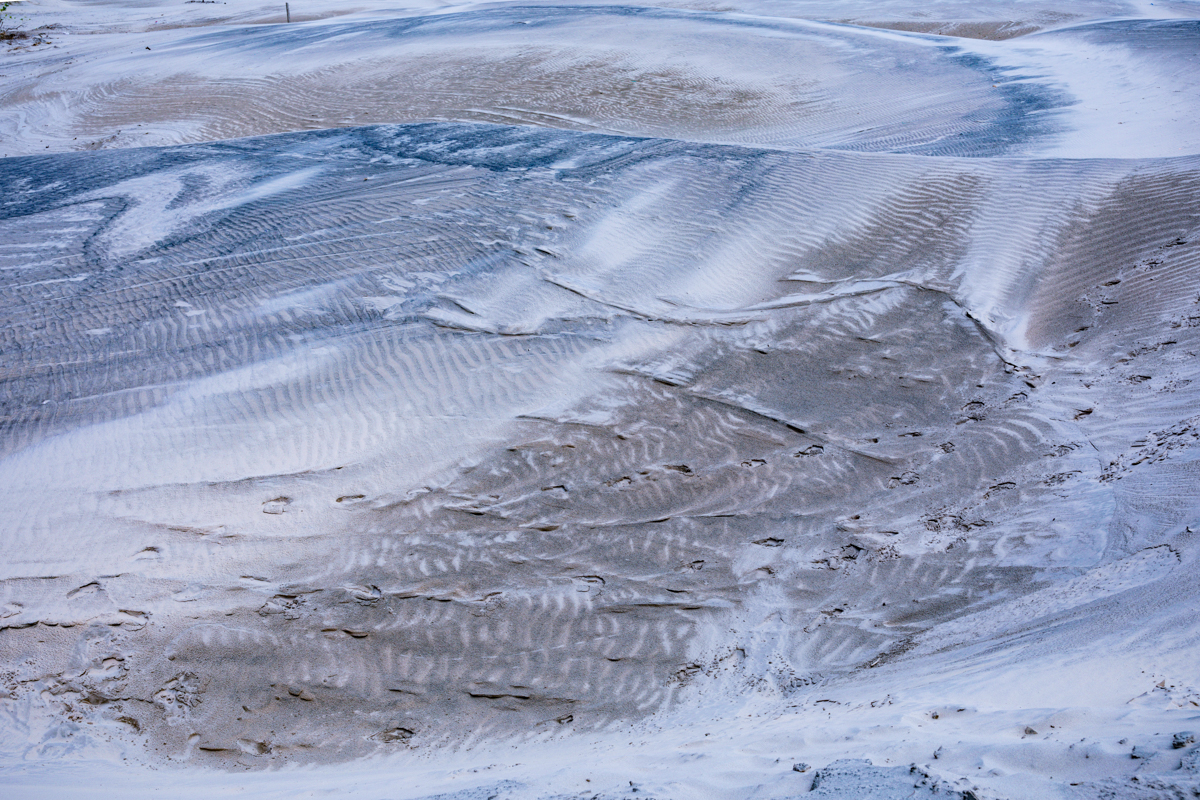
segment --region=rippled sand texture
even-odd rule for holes
[[[503,8],[438,16],[289,26],[259,26],[176,38],[147,53],[119,56],[125,64],[110,81],[94,81],[106,71],[92,63],[63,70],[48,80],[38,76],[23,93],[15,85],[5,99],[37,117],[65,105],[66,119],[52,122],[77,147],[109,144],[140,145],[145,135],[195,141],[292,130],[434,118],[529,124],[560,128],[765,144],[837,145],[857,148],[995,152],[1033,120],[1012,113],[1013,102],[1055,103],[1048,90],[998,88],[951,47],[918,41],[893,41],[873,31],[805,22],[648,9],[567,8]]]
[[[1195,481],[1199,160],[992,161],[826,152],[797,153],[485,125],[449,124],[353,128],[184,147],[22,158],[0,161],[3,336],[3,660],[10,699],[5,750],[45,756],[105,737],[145,742],[149,752],[217,764],[323,760],[439,743],[600,729],[700,698],[759,691],[795,698],[809,686],[971,642],[1138,587],[1173,585],[1175,621],[1189,629],[1195,557],[1184,528],[1200,503]]]
[[[678,0],[675,8],[575,5],[363,10],[330,0],[293,2],[294,25],[255,0],[215,5],[37,0],[47,42],[0,53],[0,157],[0,201],[0,785],[19,798],[161,794],[165,773],[179,798],[245,791],[264,800],[325,792],[366,797],[668,799],[964,797],[994,800],[1155,800],[1200,792],[1200,685],[1196,681],[1200,433],[1200,23],[1189,3],[938,3]]]
[[[1091,43],[1086,26],[996,43],[917,35],[825,22],[667,9],[567,6],[551,8],[502,7],[437,15],[325,21],[313,24],[155,30],[137,39],[130,50],[108,43],[105,35],[63,36],[70,54],[54,55],[39,69],[18,70],[0,88],[4,155],[193,142],[298,130],[425,120],[451,120],[525,124],[552,128],[785,148],[813,147],[972,157],[1050,152],[1068,156],[1113,155],[1105,145],[1116,130],[1126,133],[1119,155],[1175,155],[1200,152],[1200,139],[1186,117],[1172,122],[1161,118],[1162,103],[1177,103],[1179,91],[1195,91],[1193,54],[1198,44],[1194,23],[1154,20],[1143,37],[1128,25],[1109,26],[1103,47]],[[1079,130],[1089,114],[1101,116],[1103,132]],[[1126,86],[1124,105],[1113,104],[1112,84]],[[1139,50],[1147,36],[1155,44],[1150,58]],[[1162,45],[1177,38],[1177,52]]]

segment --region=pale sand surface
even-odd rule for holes
[[[852,4],[788,4],[784,17],[773,4],[707,9],[558,4],[447,6],[436,10],[376,8],[330,1],[293,4],[313,21],[281,28],[275,7],[255,2],[107,4],[30,0],[22,8],[49,41],[7,53],[0,93],[0,155],[169,144],[300,130],[433,119],[491,122],[792,149],[814,147],[956,156],[1031,154],[1071,157],[1148,157],[1200,153],[1200,135],[1187,99],[1196,93],[1194,29],[1181,15],[1195,14],[1195,4],[1082,3],[1056,12],[1036,3],[993,7],[1000,23],[973,6],[947,4],[944,17],[929,8],[890,22],[845,17]],[[950,34],[1002,29],[1044,33],[1001,42],[946,36],[897,34],[886,27]],[[1087,20],[1160,17],[1148,26],[1088,27]],[[903,17],[889,3],[861,9]]]
[[[1196,4],[847,4],[379,6],[296,2],[290,26],[267,4],[46,3],[23,10],[46,44],[15,40],[0,62],[0,409],[0,783],[10,797],[771,798],[1178,798],[1200,792],[1200,685],[1197,681],[1200,379],[1200,24]]]

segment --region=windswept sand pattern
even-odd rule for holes
[[[1071,592],[1042,588],[1049,574],[1074,574],[1128,556],[1152,582],[1161,534],[1117,523],[1145,501],[1133,477],[1189,458],[1188,406],[1196,327],[1174,310],[1194,300],[1195,162],[988,162],[770,151],[480,125],[415,125],[298,134],[187,148],[84,155],[5,161],[5,481],[16,488],[5,510],[6,660],[23,663],[19,686],[54,686],[48,700],[17,690],[35,720],[76,712],[163,751],[207,762],[336,759],[390,749],[602,729],[694,697],[708,663],[763,690],[751,664],[776,652],[769,683],[790,698],[810,684],[963,636],[945,620],[1006,618],[995,604],[1027,594],[1066,611]],[[1111,347],[1169,323],[1171,339],[1134,354],[1140,381],[1117,369],[1092,379],[1152,427],[1149,461],[1114,455],[1128,444],[1087,383],[1068,379]],[[1001,237],[998,217],[1036,182],[1040,203],[1082,196],[1027,239]],[[737,631],[745,618],[782,620],[765,651]],[[979,247],[997,252],[997,272],[973,267]],[[81,641],[109,668],[80,665]]]
[[[282,25],[274,7],[130,11],[118,34],[85,22],[43,30],[52,46],[14,44],[0,87],[0,257],[0,784],[78,758],[235,770],[312,765],[313,783],[363,756],[406,769],[405,797],[449,798],[794,797],[1145,798],[1200,792],[1194,679],[1200,491],[1200,149],[1194,8],[1174,1],[1153,12],[1106,0],[1051,9],[1031,0],[968,8],[959,3],[678,2],[655,8],[600,3],[358,11],[316,2]],[[599,777],[597,762],[545,789],[530,758],[581,751],[675,771],[655,785]]]
[[[437,16],[353,22],[330,20],[317,26],[242,28],[235,33],[171,33],[172,39],[149,52],[127,76],[101,83],[75,78],[70,66],[50,80],[9,87],[0,104],[31,117],[27,129],[42,129],[42,108],[65,107],[68,150],[195,141],[288,131],[428,119],[474,121],[784,147],[822,146],[858,150],[977,156],[1022,152],[1061,125],[1048,112],[1071,103],[1056,87],[1029,82],[1023,76],[945,41],[900,37],[851,26],[643,8],[565,6],[558,8],[497,8]],[[756,70],[751,64],[773,64],[769,71]],[[262,58],[270,59],[270,72],[262,73]],[[191,72],[198,58],[204,73]]]

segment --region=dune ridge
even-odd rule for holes
[[[193,776],[178,796],[240,788],[254,796],[537,797],[1170,797],[1197,790],[1195,651],[1197,368],[1200,161],[1189,133],[1194,101],[1146,117],[1157,97],[1195,85],[1187,65],[1200,22],[1072,18],[1055,29],[989,42],[774,16],[761,4],[735,11],[502,5],[405,14],[355,13],[283,25],[221,25],[96,34],[131,46],[158,36],[145,60],[80,44],[90,62],[21,51],[0,92],[13,157],[0,159],[0,398],[0,548],[0,775],[19,797],[154,793],[164,775]],[[1097,75],[1129,77],[1108,106],[1089,107]],[[1068,62],[1098,56],[1095,76]]]

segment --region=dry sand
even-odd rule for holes
[[[1200,412],[1200,123],[1194,3],[902,7],[889,3],[659,7],[512,5],[404,9],[296,3],[290,27],[262,4],[30,3],[25,14],[49,41],[18,40],[0,58],[0,383],[0,783],[9,797],[192,796],[430,798],[1177,798],[1200,792],[1197,582]]]

